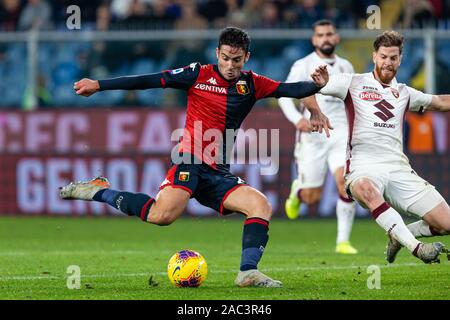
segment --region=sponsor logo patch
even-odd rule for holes
[[[359,98],[366,101],[378,101],[382,99],[382,95],[378,93],[374,92],[362,92],[359,94]]]
[[[213,77],[212,77],[205,82],[207,82],[214,85],[218,85],[218,84],[215,78]]]
[[[391,112],[388,110],[393,110],[394,108],[394,106],[393,106],[385,100],[383,100],[373,105],[380,111],[374,113],[374,115],[375,115],[385,122],[394,117],[395,115]]]
[[[365,86],[364,84],[363,89],[364,90],[377,91],[379,90],[375,87],[369,86]]]
[[[197,83],[194,88],[199,90],[213,92],[223,94],[227,94],[227,89],[223,87],[221,87],[210,85],[199,83]]]
[[[395,129],[395,124],[382,123],[376,122],[374,123],[374,127],[387,128]]]

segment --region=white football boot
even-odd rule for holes
[[[62,187],[60,190],[60,197],[63,199],[76,199],[92,201],[95,194],[99,191],[110,187],[109,181],[104,177],[98,177],[89,181],[81,182],[72,182],[66,186]]]
[[[282,287],[282,283],[280,281],[272,279],[256,269],[252,269],[245,271],[239,271],[239,272],[235,280],[235,284],[240,287]]]

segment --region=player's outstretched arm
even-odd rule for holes
[[[195,83],[200,71],[201,64],[195,62],[185,67],[172,70],[165,70],[161,72],[141,75],[125,76],[115,78],[100,80],[83,79],[74,83],[74,88],[77,94],[85,96],[89,96],[98,91],[111,90],[140,90],[158,88],[171,88],[187,90]]]
[[[430,105],[427,108],[427,110],[432,111],[437,111],[446,112],[450,111],[450,95],[433,95]]]
[[[131,76],[126,76],[109,79],[101,80],[93,80],[85,78],[79,81],[74,83],[74,89],[78,95],[89,96],[99,91],[110,90],[138,90],[156,88],[162,88],[163,86],[162,82],[163,74],[161,73],[155,73],[151,74]]]
[[[286,83],[287,82],[280,83],[274,94],[275,98],[288,97],[300,99],[303,98],[308,97],[317,93],[326,85],[329,79],[328,72],[326,66],[319,66],[311,76],[314,81],[302,81]]]

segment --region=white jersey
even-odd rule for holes
[[[339,98],[344,100],[348,119],[349,129],[347,148],[346,174],[356,168],[360,169],[368,165],[400,165],[404,164],[409,165],[409,161],[403,152],[403,124],[406,111],[419,111],[428,107],[432,99],[432,95],[426,94],[405,85],[397,83],[395,77],[389,86],[384,86],[374,78],[373,72],[364,74],[348,74],[332,75],[325,87],[321,89],[321,93]]]
[[[296,61],[292,66],[286,82],[311,81],[312,79],[310,76],[318,66],[326,64],[329,74],[354,73],[353,65],[348,61],[336,55],[334,59],[322,59],[315,51],[307,56]],[[322,111],[330,120],[333,127],[347,127],[347,121],[343,101],[336,98],[318,93],[315,97]],[[300,119],[304,117],[308,119],[310,115],[308,110],[305,110],[303,116],[296,108],[292,98],[279,98],[279,104],[286,117],[295,125]],[[320,141],[324,142],[326,139],[325,135],[317,133],[306,134],[302,133],[302,141]]]

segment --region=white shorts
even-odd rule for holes
[[[436,190],[434,186],[419,176],[410,166],[402,165],[386,167],[387,166],[365,166],[361,169],[355,168],[345,176],[345,184],[346,188],[351,194],[353,182],[361,178],[369,178],[376,186],[389,204],[400,213],[411,215],[421,218],[444,200],[441,194]]]
[[[325,140],[313,141],[303,141],[296,143],[294,154],[297,163],[299,187],[303,189],[308,188],[314,188],[322,186],[329,170],[334,174],[337,169],[345,166],[347,137],[347,128],[343,130],[336,129],[331,132],[331,137]]]

